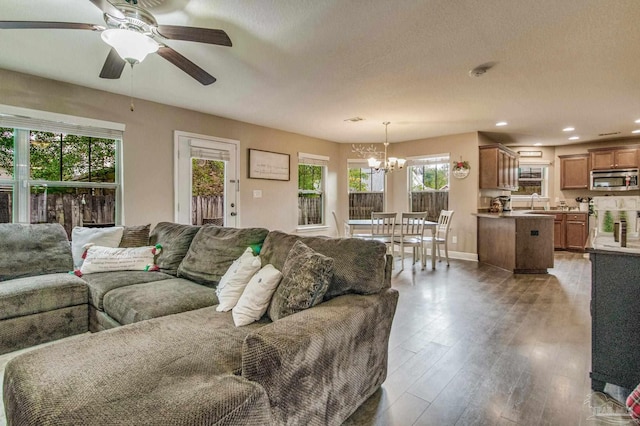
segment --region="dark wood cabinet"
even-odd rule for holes
[[[636,322],[640,315],[640,285],[640,255],[637,254],[595,250],[590,253],[592,269],[591,278],[592,359],[591,374],[591,386],[594,391],[603,391],[605,384],[609,383],[629,389],[632,389],[640,383],[640,328]]]
[[[574,155],[565,155],[559,156],[560,162],[560,189],[589,189],[589,154],[576,154]]]
[[[549,212],[544,214],[554,215],[554,249],[559,250],[574,250],[583,251],[588,238],[588,228],[587,224],[588,218],[588,213],[568,212]]]
[[[599,148],[589,150],[591,166],[591,170],[600,170],[617,169],[634,168],[638,168],[638,149],[637,145],[632,147],[606,148]]]
[[[565,215],[561,213],[557,213],[559,214],[555,214],[554,227],[554,249],[565,249],[565,220],[564,222]]]
[[[571,250],[584,250],[588,235],[587,228],[587,213],[567,213],[565,223],[565,248]]]
[[[479,175],[479,189],[517,190],[518,186],[517,177],[517,172],[519,164],[517,154],[503,146],[499,145],[489,145],[479,147],[480,166]]]

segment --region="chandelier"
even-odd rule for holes
[[[405,159],[394,157],[387,157],[387,151],[389,143],[388,140],[388,126],[391,122],[384,122],[381,124],[385,125],[385,137],[383,158],[382,162],[378,157],[381,155],[372,144],[367,147],[352,145],[352,151],[359,153],[363,158],[368,157],[368,166],[378,171],[383,171],[386,173],[392,172],[395,170],[403,169],[406,161]]]

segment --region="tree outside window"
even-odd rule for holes
[[[410,208],[412,212],[421,212],[426,211],[428,220],[437,220],[441,210],[448,210],[448,204],[450,169],[451,162],[449,155],[440,155],[438,156],[430,156],[412,160],[412,164],[408,168]]]
[[[298,169],[298,225],[320,225],[324,224],[324,175],[326,167],[324,166],[308,164],[299,164]]]
[[[379,212],[384,211],[384,172],[376,172],[373,168],[356,165],[349,166],[348,173],[349,211],[349,219],[371,219],[371,212]]]

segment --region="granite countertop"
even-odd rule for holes
[[[589,251],[602,251],[622,253],[640,254],[640,240],[636,239],[627,239],[627,247],[621,247],[619,242],[615,242],[613,236],[609,235],[598,235],[592,242],[592,246]]]
[[[500,219],[507,219],[528,218],[526,217],[535,218],[546,218],[551,220],[555,219],[552,213],[556,211],[544,211],[548,214],[542,213],[536,213],[532,211],[525,211],[519,210],[517,211],[503,212],[499,213],[481,212],[474,213],[474,215],[478,217]]]

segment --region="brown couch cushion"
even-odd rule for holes
[[[269,230],[262,228],[231,228],[212,226],[203,226],[193,239],[188,252],[179,267],[177,275],[194,281],[204,285],[215,286],[235,260],[240,257],[249,246],[263,243]]]
[[[179,278],[170,279],[122,287],[109,291],[104,297],[104,312],[123,325],[168,315],[202,308],[218,304],[218,299],[213,289]]]
[[[34,224],[30,225],[18,224],[0,224],[0,281],[23,277],[55,273],[70,272],[73,268],[73,264],[71,248],[67,235],[62,225],[55,223],[50,224]]]
[[[192,240],[200,228],[199,226],[185,225],[166,222],[160,222],[154,228],[150,236],[150,245],[162,244],[162,251],[157,257],[156,262],[161,272],[163,272],[176,276],[178,267],[189,249]]]
[[[346,293],[369,294],[377,293],[386,288],[390,288],[390,276],[385,273],[386,261],[386,244],[377,241],[349,238],[303,237],[278,231],[271,231],[267,236],[263,245],[260,256],[263,266],[270,263],[281,271],[290,250],[296,241],[300,240],[315,251],[334,259],[334,273],[324,298],[326,300]]]

